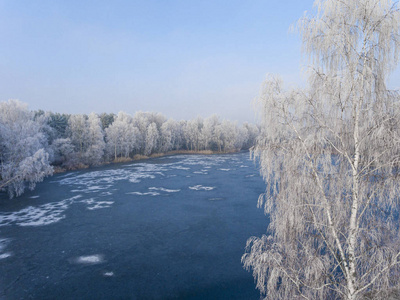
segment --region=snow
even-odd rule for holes
[[[14,224],[21,226],[39,226],[48,225],[59,221],[65,218],[64,213],[73,202],[82,196],[78,195],[58,202],[49,203],[35,207],[34,206],[30,206],[16,212],[12,212],[4,213],[0,214],[0,226],[4,226]]]
[[[156,196],[161,194],[157,192],[144,192],[146,193],[138,192],[129,192],[131,193],[127,193],[125,194],[140,195],[147,195]]]
[[[104,262],[103,255],[97,254],[93,255],[83,256],[81,256],[75,259],[74,261],[75,263],[84,264],[96,264]]]
[[[209,191],[215,189],[215,187],[210,187],[199,185],[195,185],[197,186],[192,186],[188,188],[190,189],[199,191],[197,190],[204,190]]]
[[[175,190],[171,189],[167,189],[162,187],[156,188],[158,187],[150,187],[149,190],[153,190],[162,191],[169,193],[173,193],[178,192],[181,190],[179,189]]]

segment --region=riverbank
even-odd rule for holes
[[[133,158],[129,157],[118,157],[118,158],[108,162],[105,162],[96,166],[96,167],[104,165],[122,163],[130,162],[135,161],[146,160],[152,158],[162,157],[166,156],[183,155],[181,154],[190,155],[211,155],[226,154],[237,153],[241,151],[249,151],[247,150],[237,150],[223,151],[201,150],[173,150],[175,151],[170,151],[162,153],[154,153],[148,156],[139,154],[134,155]],[[73,168],[63,168],[59,166],[53,166],[54,170],[53,174],[63,173],[69,171],[79,170],[83,169],[87,169],[95,166],[91,166],[80,164]]]

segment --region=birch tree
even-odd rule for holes
[[[396,5],[391,0],[326,0],[316,2],[316,17],[307,15],[299,21],[305,51],[310,57],[311,67],[308,90],[284,91],[281,79],[269,76],[263,86],[260,98],[260,108],[262,112],[262,132],[252,153],[260,160],[262,174],[267,184],[266,193],[259,198],[259,203],[271,217],[267,234],[259,238],[253,237],[248,240],[247,251],[242,258],[245,267],[252,270],[259,290],[268,299],[387,299],[392,291],[400,288],[399,173],[400,146],[399,125],[399,98],[397,93],[386,88],[387,78],[398,62],[400,15]]]
[[[27,105],[15,100],[9,100],[9,102],[0,102],[0,190],[7,190],[10,198],[21,195],[24,191],[27,183],[29,184],[29,188],[33,190],[37,182],[41,181],[47,176],[52,175],[53,169],[50,165],[46,136],[42,133],[47,121],[45,116],[34,118],[34,114],[27,109]]]
[[[87,162],[91,165],[97,165],[103,162],[104,150],[105,150],[104,131],[103,132],[101,121],[98,115],[92,112],[88,117],[87,126],[88,124],[88,148],[85,154],[86,158],[86,162]]]
[[[153,153],[157,148],[158,141],[159,137],[159,133],[158,132],[156,123],[152,122],[148,127],[146,137],[145,147],[145,151],[144,153],[145,155],[149,155]]]

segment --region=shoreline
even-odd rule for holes
[[[155,153],[148,156],[143,155],[139,154],[134,155],[133,158],[129,157],[130,158],[122,157],[118,158],[111,161],[102,163],[102,164],[91,166],[85,165],[81,165],[74,168],[68,169],[57,166],[52,166],[54,171],[53,170],[53,175],[67,172],[71,171],[75,171],[93,168],[107,165],[112,164],[126,163],[130,162],[139,161],[155,158],[170,156],[179,155],[208,155],[229,154],[238,153],[244,151],[249,151],[248,149],[246,150],[234,150],[225,152],[225,151],[199,150],[198,151],[194,150],[176,150],[170,151],[163,153]]]

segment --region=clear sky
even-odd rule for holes
[[[157,0],[131,1],[127,0],[97,1],[71,0],[60,1],[52,0],[0,0],[0,100],[18,99],[29,104],[30,108],[64,113],[117,112],[122,110],[132,114],[137,111],[156,111],[178,120],[210,115],[216,113],[225,119],[254,122],[253,100],[257,95],[266,73],[279,73],[288,84],[304,84],[301,70],[306,62],[302,57],[300,39],[297,33],[289,33],[289,27],[301,17],[305,10],[312,10],[313,0],[288,0],[284,1],[256,0]]]

